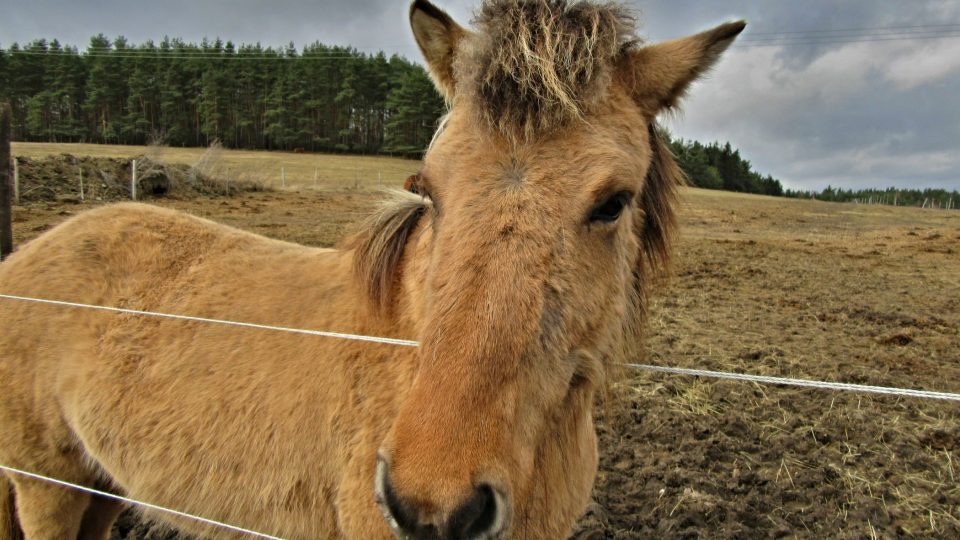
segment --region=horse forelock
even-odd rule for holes
[[[639,42],[634,36],[635,22],[633,14],[623,6],[610,3],[596,4],[584,1],[550,0],[488,0],[481,5],[474,21],[478,31],[459,55],[457,69],[458,87],[474,100],[478,114],[492,129],[505,135],[527,137],[553,131],[585,116],[607,93],[617,57]]]
[[[431,202],[421,196],[404,191],[392,190],[377,209],[361,224],[357,233],[347,239],[345,248],[353,249],[353,275],[375,310],[380,313],[387,314],[393,304],[395,291],[399,280],[400,268],[406,246],[420,219]]]

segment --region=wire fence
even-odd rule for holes
[[[0,464],[0,470],[10,473],[46,482],[102,497],[111,499],[189,519],[214,526],[260,538],[276,540],[283,540],[282,538],[195,515],[173,509],[95,489],[47,476]]]
[[[648,371],[672,374],[723,379],[739,381],[832,390],[882,394],[899,396],[954,401],[960,401],[960,394],[944,392],[880,386],[780,377],[694,369],[640,364],[625,364],[629,367]]]
[[[953,393],[894,387],[878,386],[826,381],[747,374],[631,363],[625,365],[634,369],[664,373],[790,386],[884,394],[909,397],[956,401],[960,401],[960,393]],[[314,330],[212,318],[97,305],[50,299],[4,294],[0,294],[1,299],[111,312],[133,315],[233,326],[238,327],[359,341],[409,347],[419,347],[418,341],[396,338]]]
[[[177,314],[157,312],[6,294],[0,294],[0,299],[140,316],[224,325],[243,328],[271,331],[409,347],[419,347],[418,341],[385,337],[313,330]],[[855,384],[704,370],[642,364],[628,363],[627,367],[644,371],[779,385],[794,386],[828,390],[863,392],[917,398],[956,401],[960,401],[960,394],[903,388]],[[94,489],[36,473],[0,464],[0,470],[107,498],[192,520],[258,538],[283,540],[279,537],[154,504]]]

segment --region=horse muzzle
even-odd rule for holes
[[[378,455],[375,477],[375,499],[383,516],[398,540],[499,540],[504,538],[507,527],[509,510],[506,499],[501,492],[489,484],[483,483],[473,486],[469,495],[447,512],[434,510],[435,506],[412,498],[405,498],[397,493],[390,481],[389,462]]]

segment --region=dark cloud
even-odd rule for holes
[[[697,85],[687,101],[684,114],[667,122],[676,135],[703,140],[728,140],[741,149],[760,171],[782,178],[791,187],[858,186],[937,186],[960,189],[960,38],[949,39],[763,47],[748,44],[762,33],[960,23],[960,3],[929,0],[905,2],[867,0],[784,2],[763,1],[655,0],[635,3],[642,25],[641,33],[653,41],[683,36],[734,18],[746,18],[750,23],[741,43],[735,45],[709,78]],[[0,0],[0,39],[4,45],[45,37],[84,47],[92,34],[123,35],[135,43],[174,35],[190,41],[219,37],[237,42],[282,46],[292,41],[299,46],[318,40],[330,44],[348,44],[368,52],[382,50],[416,59],[420,58],[406,24],[406,0],[169,0],[164,2],[129,0]],[[437,2],[463,24],[470,20],[475,1]]]

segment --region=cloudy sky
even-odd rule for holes
[[[960,190],[960,2],[949,0],[833,0],[743,0],[724,2],[709,0],[630,0],[639,13],[643,36],[654,41],[686,35],[730,19],[745,18],[750,23],[740,43],[734,45],[708,80],[698,83],[678,117],[664,119],[675,135],[703,141],[730,140],[763,173],[773,174],[791,188],[856,187],[941,187]],[[219,37],[237,42],[282,45],[292,41],[298,46],[318,40],[330,44],[348,44],[369,52],[381,50],[420,59],[406,23],[406,0],[26,0],[0,0],[0,45],[46,37],[83,48],[92,34],[123,35],[134,42],[178,36],[190,41]],[[476,0],[437,1],[461,23],[469,20]],[[770,38],[790,43],[762,43]]]

